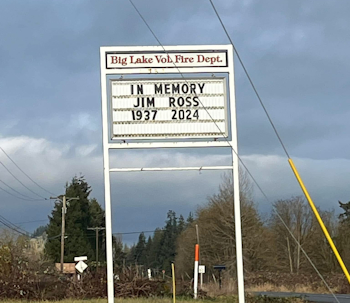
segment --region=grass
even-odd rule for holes
[[[191,299],[177,298],[176,301],[178,303],[237,303],[238,301],[236,296],[222,296],[214,299],[200,300],[202,299],[196,300]],[[287,299],[280,298],[276,299],[272,298],[252,297],[246,297],[246,303],[304,303],[306,302],[298,298],[285,298]],[[119,298],[115,299],[115,303],[173,303],[172,298],[143,298],[125,299]],[[43,301],[41,302],[56,303],[107,303],[107,299],[101,299],[79,300],[71,300],[53,301]],[[9,300],[0,301],[0,302],[17,303],[38,303],[38,302],[14,300],[8,301]]]
[[[308,285],[297,285],[292,287],[288,286],[276,286],[270,283],[266,283],[262,284],[248,287],[246,289],[247,292],[289,292],[306,293],[310,293],[327,294],[330,293],[328,289],[322,286],[319,287],[315,289]],[[338,288],[334,287],[333,286],[332,291],[336,293],[339,292]]]

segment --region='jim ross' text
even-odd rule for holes
[[[197,94],[202,94],[206,83],[158,83],[154,83],[154,95],[173,95],[178,94],[189,95],[191,96],[168,96],[168,107],[171,111],[171,120],[186,120],[199,119],[198,109],[195,108],[201,104]],[[137,97],[136,102],[132,105],[135,109],[131,111],[133,121],[134,120],[155,120],[157,115],[158,110],[152,108],[156,108],[156,101],[155,97]],[[131,95],[140,95],[144,94],[144,89],[142,84],[135,86],[131,84]],[[190,108],[192,109],[179,109],[177,108]],[[135,110],[137,108],[143,109],[141,110]],[[143,108],[150,108],[145,110]],[[173,107],[177,109],[171,109]]]

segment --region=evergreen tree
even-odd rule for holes
[[[146,262],[147,268],[149,268],[152,260],[151,257],[153,243],[152,238],[150,235],[147,241],[145,250]]]
[[[190,212],[186,221],[187,223],[187,225],[189,225],[193,223],[194,222],[194,218],[192,212]]]
[[[71,183],[66,185],[66,197],[77,197],[80,199],[67,202],[67,207],[65,225],[65,233],[66,237],[65,241],[64,262],[73,262],[75,256],[87,255],[89,260],[95,260],[95,238],[87,236],[89,235],[87,228],[90,227],[94,227],[93,223],[104,224],[101,218],[103,211],[97,207],[98,204],[96,200],[89,200],[89,196],[91,192],[91,188],[88,184],[83,176],[72,178]],[[54,262],[59,262],[60,258],[60,243],[62,211],[62,199],[55,203],[54,209],[49,217],[50,221],[47,228],[48,240],[45,247],[45,252]],[[101,257],[105,255],[101,251]]]
[[[186,227],[186,223],[183,216],[181,215],[180,214],[178,221],[177,234],[179,235],[184,231]]]
[[[105,215],[104,211],[101,207],[97,200],[94,198],[92,198],[89,202],[89,206],[91,218],[91,223],[92,227],[105,227]]]
[[[144,233],[142,232],[139,236],[138,242],[136,246],[135,247],[134,254],[134,258],[138,265],[145,265],[146,261],[146,241]]]
[[[97,227],[100,227],[104,228],[105,226],[105,215],[104,211],[101,207],[97,200],[93,197],[89,202],[89,209],[91,220],[91,226],[88,226],[93,228]],[[97,234],[99,238],[98,241],[98,250],[99,254],[98,258],[99,262],[101,262],[105,261],[106,255],[105,231],[105,230],[101,229]],[[95,245],[96,237],[96,231],[94,230],[87,230],[87,233],[89,237],[92,241],[91,242],[95,251],[96,243]],[[92,259],[95,260],[96,256]]]
[[[134,245],[130,247],[126,250],[126,256],[125,260],[126,266],[135,265],[136,260],[135,259],[135,248],[136,246]]]
[[[350,201],[346,203],[343,203],[339,201],[339,204],[340,208],[345,212],[341,214],[340,213],[339,218],[340,220],[337,233],[338,233],[337,238],[336,236],[337,247],[341,255],[346,266],[350,267],[350,253],[349,255],[350,247]]]
[[[33,238],[41,236],[45,233],[47,229],[47,225],[43,226],[40,226],[36,229],[35,230],[32,235]]]
[[[171,268],[171,262],[175,261],[176,250],[177,228],[177,221],[176,214],[173,210],[169,210],[167,215],[168,221],[167,219],[161,243],[161,249],[159,258],[160,263],[165,271],[169,273]]]
[[[350,221],[350,201],[346,203],[342,203],[341,201],[337,201],[339,202],[339,206],[341,207],[344,212],[345,213],[340,214],[339,218],[344,222],[346,221]]]
[[[113,236],[113,257],[115,266],[120,267],[122,267],[125,259],[126,259],[126,252],[128,251],[128,247],[127,246],[123,247],[123,243],[122,243],[121,239]]]
[[[162,247],[162,243],[163,235],[164,231],[158,228],[157,228],[154,233],[152,241],[152,245],[151,245],[148,259],[149,261],[148,266],[152,268],[155,268],[159,270],[162,270],[162,264],[160,261],[160,256]]]

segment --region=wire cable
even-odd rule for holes
[[[149,233],[161,232],[165,230],[163,229],[155,229],[157,230],[145,231],[141,231],[125,232],[118,232],[112,234],[114,235],[125,235],[134,234]]]
[[[29,233],[21,228],[15,225],[11,222],[1,215],[0,216],[0,223],[1,223],[12,230],[18,233],[23,235],[28,236]]]
[[[12,187],[3,181],[1,179],[0,182],[1,183],[6,186],[10,189],[24,198],[26,199],[24,200],[29,200],[33,201],[38,200],[43,200],[41,199],[35,199],[23,194]]]
[[[162,232],[165,230],[163,229],[156,229],[154,230],[141,231],[123,232],[117,232],[113,233],[114,236],[123,235],[139,234],[144,233],[151,233]],[[96,236],[94,231],[92,236],[92,232],[88,233],[87,231],[86,233],[86,237],[89,238],[95,238]],[[72,234],[66,233],[65,236],[79,236],[82,234]],[[54,239],[62,235],[61,234],[54,236],[47,239]]]
[[[262,107],[274,131],[284,151],[288,158],[290,158],[289,154],[277,130],[265,106],[253,82],[241,58],[225,26],[217,10],[216,9],[212,0],[209,0],[211,4],[214,11],[215,11],[216,15],[220,22],[231,44],[244,71]]]
[[[0,186],[0,190],[1,190],[14,197],[21,200],[30,201],[38,201],[47,200],[45,199],[31,199],[33,198],[27,199],[29,198],[23,198],[16,195],[12,193],[1,187]]]
[[[230,36],[217,10],[212,0],[209,0],[210,3],[223,29],[232,46],[243,69],[250,83],[252,88],[256,95],[275,133],[288,159],[291,159],[288,152],[275,126],[262,100],[249,74]],[[300,244],[297,240],[292,233],[290,233],[301,249],[306,257],[326,286],[337,302],[339,302],[338,300],[328,285],[325,281],[323,277],[309,257],[303,249]],[[287,227],[286,223],[282,219],[278,212],[274,208],[274,210],[277,215],[281,220],[284,226]]]
[[[29,232],[28,232],[19,226],[13,223],[1,215],[0,214],[0,219],[1,219],[6,222],[6,223],[19,230],[21,230],[27,234],[29,234]]]
[[[13,174],[6,166],[1,160],[0,163],[12,177],[16,180],[24,187],[32,193],[39,197],[45,199],[43,200],[48,200],[48,199],[41,195],[35,192],[28,187]]]
[[[0,146],[0,149],[20,171],[30,180],[36,185],[43,190],[49,194],[54,195],[56,195],[46,189],[40,185],[34,180],[26,173],[22,170],[16,162],[6,153],[4,149]]]
[[[31,221],[17,222],[13,224],[27,224],[31,223],[44,222],[48,221],[48,219],[44,219],[42,220],[35,220]]]
[[[271,201],[267,197],[267,196],[262,189],[255,179],[256,178],[252,178],[253,181],[257,186],[263,195],[272,206],[274,210],[278,215],[278,217],[291,235],[293,239],[301,249],[303,253],[306,257],[329,291],[333,296],[338,303],[339,303],[337,298],[324,278],[310,258],[308,256],[306,252],[302,247],[298,240],[297,240],[288,226],[280,215],[279,215],[277,210]],[[208,111],[208,110],[203,104],[199,98],[198,99],[199,101],[222,135],[231,148],[250,176],[252,177],[252,175],[236,151],[232,146]],[[141,13],[134,4],[132,0],[129,1],[152,34],[158,43],[163,49],[166,54],[168,54],[165,48],[149,25]],[[254,86],[253,87],[260,101],[279,140],[288,158],[289,158],[289,155],[269,115],[268,114],[266,109],[262,102],[262,101]],[[175,66],[182,77],[186,82],[186,79],[183,74],[173,61],[173,65]],[[232,45],[237,55],[237,52],[233,44]],[[250,76],[249,78],[252,85],[253,85]],[[213,4],[211,0],[209,0],[212,4]],[[247,73],[248,77],[250,75]]]

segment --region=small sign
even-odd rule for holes
[[[205,265],[199,265],[199,273],[204,274],[205,272]]]
[[[87,256],[81,256],[77,257],[74,257],[74,261],[77,262],[82,261],[86,261],[87,260]]]
[[[82,261],[80,261],[76,264],[75,268],[81,273],[85,272],[84,271],[88,266],[87,264]]]

